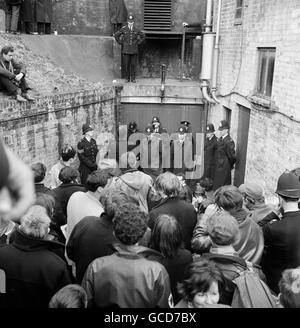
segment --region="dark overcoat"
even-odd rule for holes
[[[51,297],[61,288],[71,283],[71,278],[65,261],[60,257],[56,253],[59,249],[63,251],[64,245],[58,242],[36,238],[26,235],[18,229],[16,229],[12,244],[7,245],[0,247],[0,269],[4,270],[6,274],[6,294],[0,294],[0,308],[47,308]]]
[[[35,1],[33,0],[25,0],[22,2],[21,11],[21,20],[24,22],[31,22],[31,23],[35,22],[35,13],[34,15],[35,9]]]
[[[35,14],[36,22],[47,23],[51,23],[52,21],[52,0],[36,0],[35,9]]]
[[[192,138],[186,137],[184,141],[181,144],[178,139],[171,142],[170,150],[171,158],[171,171],[175,174],[177,175],[181,173],[184,174],[188,171],[193,171],[194,169],[194,158],[195,148],[194,139]],[[180,164],[180,160],[181,158],[181,162]]]
[[[165,214],[170,215],[175,217],[181,226],[182,230],[184,244],[186,249],[191,250],[191,240],[193,235],[193,231],[195,227],[197,220],[197,214],[192,204],[180,199],[177,197],[170,197],[163,200],[150,211],[150,218],[148,224],[149,228],[153,229],[154,226],[157,219],[160,215]]]
[[[262,267],[267,279],[268,286],[277,294],[279,293],[278,283],[284,270],[290,268],[295,268],[300,266],[300,223],[300,210],[298,211],[286,212],[283,216],[282,220],[267,224],[263,228],[265,248],[262,261]]]
[[[127,19],[127,10],[124,0],[110,0],[109,3],[109,10],[110,20],[111,24],[117,24],[126,23]]]
[[[204,146],[204,169],[203,176],[209,178],[213,180],[215,172],[215,171],[216,151],[218,142],[217,137],[214,135],[211,139],[207,138],[205,139]]]
[[[88,175],[92,172],[97,169],[96,157],[98,152],[98,148],[95,139],[92,138],[90,142],[85,138],[84,138],[80,141],[79,141],[77,146],[78,152],[78,156],[80,163],[79,167],[79,171],[81,176],[81,184],[85,184]]]
[[[118,31],[114,35],[117,42],[122,45],[122,53],[125,54],[129,54],[131,55],[138,54],[138,45],[142,43],[143,42],[145,38],[145,34],[134,25],[132,30],[129,29],[128,25],[125,25]]]
[[[231,184],[231,171],[236,161],[235,146],[234,142],[228,134],[225,138],[219,138],[218,140],[216,152],[216,165],[214,181],[214,190],[215,190],[222,186]]]

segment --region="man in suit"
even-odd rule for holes
[[[83,138],[78,142],[77,146],[78,152],[78,156],[80,163],[79,170],[81,179],[81,183],[84,185],[89,174],[97,169],[96,157],[98,152],[98,148],[95,139],[93,139],[93,128],[88,124],[83,124],[82,129],[83,134]]]
[[[216,137],[214,132],[215,132],[214,126],[212,123],[208,123],[206,129],[205,134],[206,132],[206,136],[204,144],[204,170],[203,177],[209,178],[213,180],[214,179],[215,169],[215,163],[217,146],[218,142],[217,137]]]
[[[278,194],[281,210],[283,214],[282,219],[279,221],[271,222],[263,227],[263,230],[265,242],[265,250],[262,261],[262,267],[267,279],[268,286],[277,294],[279,293],[278,283],[284,270],[290,268],[297,268],[300,264],[300,211],[298,207],[298,202],[300,198],[300,183],[296,176],[289,172],[285,172],[280,176],[278,180],[276,193]]]
[[[144,33],[135,26],[134,21],[134,16],[130,13],[128,16],[128,21],[127,25],[123,26],[119,31],[114,34],[114,36],[117,42],[122,45],[123,62],[125,69],[126,81],[136,83],[136,65],[138,50],[138,46],[144,41],[145,37]]]
[[[214,190],[215,190],[222,186],[231,184],[231,171],[236,161],[235,144],[229,134],[229,126],[228,121],[222,120],[218,129],[220,132],[220,136],[218,140],[216,152],[216,164],[214,180]]]

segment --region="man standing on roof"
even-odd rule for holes
[[[123,26],[119,31],[114,34],[114,36],[117,42],[122,45],[123,62],[125,69],[126,81],[136,83],[136,66],[138,51],[138,46],[144,41],[145,37],[144,33],[135,26],[134,17],[132,13],[129,13],[127,21],[127,25]]]

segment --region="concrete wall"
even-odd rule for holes
[[[251,110],[246,171],[246,180],[258,180],[266,185],[267,193],[270,194],[275,190],[278,177],[285,169],[292,169],[300,166],[300,114],[299,110],[300,96],[300,62],[299,58],[300,48],[300,2],[296,0],[281,1],[277,0],[245,0],[242,24],[234,26],[235,0],[224,0],[222,8],[220,52],[218,90],[221,105],[212,106],[210,120],[217,125],[219,120],[225,118],[224,105],[232,110],[232,136],[236,141],[238,124],[238,104],[245,106]],[[262,106],[260,98],[254,98],[255,92],[258,67],[258,54],[257,47],[276,47],[275,67],[271,100],[271,105]]]
[[[54,7],[55,27],[59,33],[66,34],[106,35],[111,35],[111,30],[109,18],[109,0],[56,0]],[[181,30],[183,20],[190,22],[197,22],[204,19],[205,15],[205,0],[173,0],[174,3],[173,8],[174,17],[173,22],[174,30]],[[136,22],[139,27],[143,29],[143,0],[124,0],[128,10],[134,13],[136,17]]]
[[[58,160],[61,147],[67,143],[73,146],[77,146],[77,142],[82,138],[82,133],[81,128],[83,123],[88,122],[94,126],[96,136],[101,133],[106,132],[114,132],[117,101],[115,88],[107,87],[100,90],[90,90],[74,93],[60,94],[53,96],[43,97],[33,104],[22,104],[16,105],[16,102],[12,100],[1,103],[0,112],[0,133],[5,143],[19,155],[25,162],[30,163],[39,161],[45,163],[48,169]]]
[[[119,56],[115,52],[115,41],[113,37],[109,37],[64,35],[53,36],[55,35],[22,35],[22,42],[30,51],[36,55],[47,59],[47,60],[64,69],[65,73],[70,74],[74,74],[92,82],[111,83],[112,80],[118,76],[119,71],[115,69],[115,64],[114,60]]]

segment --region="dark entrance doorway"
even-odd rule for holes
[[[239,108],[238,121],[237,142],[236,149],[237,162],[235,167],[234,184],[235,186],[239,186],[240,184],[244,183],[246,163],[249,128],[250,120],[250,109],[247,108],[241,105],[238,105]]]
[[[151,123],[153,116],[159,116],[162,126],[166,128],[169,134],[177,131],[180,125],[180,122],[184,120],[191,122],[192,126],[192,132],[197,133],[204,132],[205,128],[205,112],[204,105],[195,105],[157,104],[122,103],[120,122],[127,125],[131,121],[135,121],[137,124],[140,131],[144,132],[146,126]]]

